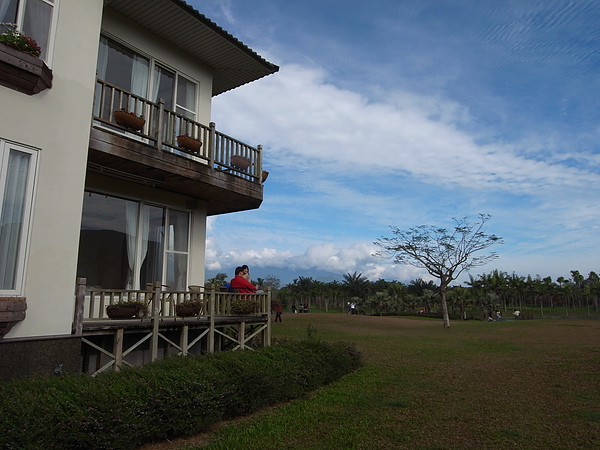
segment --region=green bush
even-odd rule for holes
[[[299,397],[358,368],[361,362],[361,355],[349,343],[331,344],[314,340],[304,341],[287,341],[258,351],[226,352],[200,357],[173,357],[139,368],[131,368],[99,375],[95,378],[85,375],[18,381],[0,386],[0,449],[134,449],[147,442],[194,434],[205,430],[221,420],[252,412],[265,406]]]

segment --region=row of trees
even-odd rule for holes
[[[590,272],[586,278],[576,270],[571,271],[568,278],[560,277],[553,281],[551,277],[529,276],[521,276],[496,270],[490,273],[469,277],[469,281],[461,285],[447,287],[446,291],[447,303],[452,314],[461,314],[465,311],[474,314],[497,310],[508,311],[529,307],[544,308],[554,308],[563,307],[572,310],[576,307],[587,307],[594,311],[598,311],[598,302],[600,295],[600,277],[594,272]],[[293,282],[275,290],[275,294],[287,307],[303,305],[325,309],[334,308],[346,309],[349,303],[356,303],[359,311],[371,314],[391,314],[396,313],[435,312],[441,309],[440,287],[434,282],[421,279],[412,280],[407,284],[397,281],[387,281],[383,279],[370,281],[360,273],[345,274],[342,281],[322,282],[309,277],[297,277]]]

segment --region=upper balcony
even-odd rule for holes
[[[208,215],[213,215],[259,208],[263,195],[262,182],[264,178],[261,146],[253,147],[217,131],[214,123],[201,124],[164,107],[162,101],[155,103],[118,88],[101,80],[97,80],[94,105],[93,122],[90,138],[88,161],[88,170],[114,177],[124,179],[206,201]],[[137,124],[118,123],[114,113],[122,110],[133,113],[129,118],[142,117]],[[203,143],[199,149],[187,149],[178,137],[184,135]]]

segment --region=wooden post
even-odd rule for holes
[[[207,311],[209,315],[209,319],[210,323],[208,337],[208,353],[215,353],[215,305],[216,297],[215,284],[210,284],[209,289],[208,305]]]
[[[245,323],[246,322],[242,321],[239,326],[238,331],[238,338],[240,349],[240,350],[244,350],[245,348]]]
[[[259,184],[262,183],[262,145],[258,145],[257,148],[257,154],[255,168],[255,175]]]
[[[267,313],[267,327],[265,339],[263,339],[263,346],[271,347],[272,338],[272,321],[270,311],[270,307],[272,300],[272,290],[271,286],[267,286],[267,294],[266,299],[267,305],[266,305],[268,309],[266,309]]]
[[[159,97],[158,102],[158,117],[157,121],[156,140],[156,148],[161,151],[164,138],[163,135],[163,129],[164,105],[164,99]]]
[[[120,328],[115,331],[114,341],[113,344],[114,366],[114,371],[119,371],[122,364],[123,358],[123,341],[124,329]]]
[[[182,328],[181,333],[181,337],[180,341],[181,351],[182,356],[186,356],[188,354],[189,336],[189,326],[185,324]]]
[[[216,124],[213,122],[209,122],[209,130],[210,128],[209,134],[208,145],[207,149],[209,161],[209,167],[214,168],[214,165],[216,157]]]
[[[158,358],[158,350],[160,309],[161,305],[161,282],[156,282],[153,284],[152,313],[152,320],[153,328],[151,342],[151,361],[155,362]]]
[[[85,302],[86,278],[77,278],[77,281],[75,295],[75,304],[74,321],[72,327],[72,334],[78,335],[82,335],[83,327],[83,318]]]

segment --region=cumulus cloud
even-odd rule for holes
[[[228,268],[244,263],[257,267],[281,267],[300,271],[316,268],[340,274],[357,271],[372,279],[384,278],[405,280],[428,276],[421,270],[372,257],[372,240],[380,236],[383,224],[413,226],[480,212],[490,212],[494,217],[494,232],[507,238],[508,255],[516,255],[514,249],[581,249],[580,256],[596,241],[600,216],[600,157],[596,151],[600,128],[576,135],[546,128],[541,121],[521,124],[519,132],[505,137],[490,120],[485,127],[468,105],[445,96],[441,89],[412,91],[396,87],[363,86],[360,91],[340,87],[358,85],[337,80],[315,63],[282,63],[280,72],[213,99],[213,116],[219,130],[245,141],[264,145],[264,162],[273,171],[265,187],[265,201],[260,210],[218,218],[219,228],[209,223],[207,247],[207,268]],[[494,119],[508,116],[503,99],[498,98],[496,104],[485,104]],[[372,70],[390,70],[384,64]],[[530,261],[544,261],[543,256]]]
[[[263,141],[267,148],[270,162],[281,167],[297,168],[309,165],[316,171],[339,172],[351,170],[373,173],[380,171],[406,173],[432,183],[480,189],[507,190],[530,194],[543,187],[556,188],[568,185],[576,187],[587,186],[600,187],[599,175],[586,168],[576,168],[557,162],[540,159],[538,154],[528,156],[522,153],[518,144],[478,143],[478,136],[469,132],[463,125],[469,121],[468,110],[452,101],[438,97],[429,97],[403,92],[393,92],[387,103],[370,101],[361,94],[341,89],[327,83],[327,74],[321,69],[292,64],[283,67],[277,75],[248,86],[238,92],[227,94],[215,104],[215,116],[235,125],[236,130],[253,141]]]

